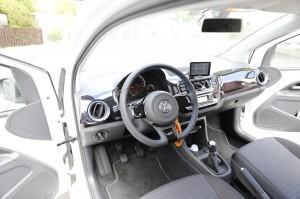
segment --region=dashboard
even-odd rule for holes
[[[199,113],[199,117],[204,115],[222,111],[242,106],[248,101],[261,93],[264,89],[268,82],[268,76],[265,72],[247,67],[230,70],[226,70],[220,71],[210,74],[211,63],[207,62],[190,62],[190,71],[186,75],[195,88],[198,102]],[[84,136],[83,145],[91,145],[115,140],[130,136],[124,125],[120,114],[119,99],[123,84],[128,75],[125,75],[116,85],[112,90],[102,95],[81,95],[81,121]],[[186,87],[180,79],[165,71],[159,69],[151,70],[139,75],[130,87],[127,99],[129,103],[145,98],[150,92],[159,90],[168,92],[174,95],[181,95],[186,93]],[[185,97],[176,99],[180,106],[179,115],[179,121],[185,121],[191,110],[189,100]]]

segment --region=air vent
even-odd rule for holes
[[[261,71],[260,70],[257,74],[256,80],[257,78],[257,84],[261,86],[265,86],[268,82],[268,78],[265,72]]]
[[[109,117],[110,113],[110,107],[103,101],[101,101],[97,100],[90,103],[87,109],[88,117],[89,115],[90,119],[96,122],[100,122],[104,121]]]

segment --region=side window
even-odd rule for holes
[[[16,85],[12,74],[9,68],[0,67],[0,114],[9,111],[16,109],[24,105],[24,103],[21,95]]]
[[[270,61],[270,66],[278,68],[300,67],[300,35],[298,35],[283,42],[278,44],[272,49],[273,51]]]

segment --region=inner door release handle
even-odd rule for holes
[[[295,85],[290,88],[293,90],[300,90],[300,85]]]

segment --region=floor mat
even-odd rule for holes
[[[236,148],[229,143],[227,139],[226,134],[222,131],[213,127],[209,126],[207,126],[208,134],[208,139],[210,140],[214,140],[217,144],[217,148],[218,152],[228,161],[229,164],[231,161],[231,157],[237,150],[237,148]]]
[[[136,155],[132,155],[134,156],[129,157],[129,161],[126,163],[122,163],[118,160],[113,163],[113,168],[116,174],[116,179],[113,183],[108,185],[106,188],[110,199],[136,199],[154,189],[160,186],[169,182],[169,178],[165,174],[161,167],[157,157],[156,156],[146,157],[141,158]]]
[[[160,161],[162,167],[163,167],[166,174],[172,181],[174,180],[181,179],[181,178],[195,174],[197,171],[194,169],[183,160],[178,154],[172,145],[165,145],[167,146],[160,147],[156,149],[156,154]]]

